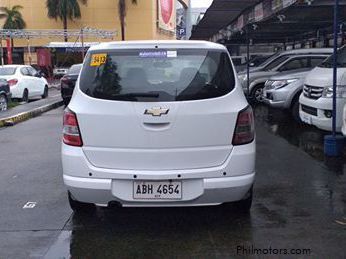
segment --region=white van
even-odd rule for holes
[[[333,62],[334,56],[332,55],[321,64],[310,72],[307,76],[305,80],[303,91],[300,97],[300,109],[299,111],[301,120],[306,123],[313,125],[323,130],[332,131],[332,118],[333,96]],[[338,50],[338,59],[337,63],[338,67],[337,72],[337,95],[336,124],[336,128],[337,132],[341,132],[342,125],[343,109],[346,103],[346,48],[345,46]]]
[[[65,111],[64,118],[62,151],[63,179],[68,189],[71,208],[75,211],[113,204],[124,206],[190,206],[213,205],[237,201],[238,207],[249,211],[252,199],[252,188],[255,176],[255,139],[253,113],[244,96],[229,55],[225,47],[218,44],[201,41],[135,41],[127,42],[104,43],[90,48],[87,55],[70,103]]]

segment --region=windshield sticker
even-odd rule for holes
[[[101,65],[106,63],[107,58],[107,54],[92,54],[91,59],[90,66],[101,66]]]
[[[177,56],[177,51],[167,51],[167,57],[170,58],[176,58]]]
[[[177,57],[177,51],[143,51],[139,53],[139,57],[144,58],[170,58]]]

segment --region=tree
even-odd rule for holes
[[[63,23],[63,27],[64,31],[67,31],[67,21],[69,20],[80,19],[81,17],[81,12],[79,2],[84,5],[88,4],[87,3],[87,0],[46,0],[46,6],[48,10],[48,17],[55,20],[60,19]],[[68,40],[67,35],[65,35],[65,43]]]
[[[3,29],[13,30],[16,29],[24,29],[26,26],[26,24],[24,20],[20,11],[23,7],[19,5],[16,5],[11,8],[4,7],[0,7],[0,19],[6,19],[4,25],[3,24]]]
[[[2,29],[4,29],[8,30],[23,29],[27,26],[20,11],[23,7],[19,5],[16,5],[11,8],[4,7],[0,7],[0,19],[6,19]],[[14,43],[13,45],[13,40],[11,37],[11,45],[13,49]]]
[[[118,8],[119,16],[121,27],[121,31],[122,41],[126,40],[125,39],[125,19],[127,10],[126,1],[127,0],[118,0]],[[132,4],[137,4],[137,0],[131,0]]]

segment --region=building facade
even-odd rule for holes
[[[127,4],[125,35],[125,40],[141,40],[164,39],[176,39],[176,1],[188,8],[189,4],[189,0],[138,0],[136,4],[132,4],[132,0],[126,0]],[[87,5],[80,4],[81,10],[81,19],[71,20],[68,21],[68,29],[80,30],[85,27],[95,29],[116,31],[116,35],[113,39],[91,38],[85,39],[85,41],[94,42],[98,42],[114,40],[121,40],[121,29],[118,12],[118,2],[114,0],[88,0]],[[23,8],[21,12],[26,23],[26,29],[31,30],[50,30],[63,29],[63,25],[62,21],[48,18],[46,4],[46,0],[0,0],[0,6],[11,7],[15,5],[21,5]],[[40,38],[26,39],[14,39],[15,52],[21,50],[25,53],[28,46],[33,48],[47,46],[50,42],[63,41],[63,38],[45,37]],[[69,38],[68,41],[73,42],[79,39],[75,38]],[[4,18],[0,22],[0,29],[3,26]],[[4,39],[1,44],[6,45],[6,41]]]

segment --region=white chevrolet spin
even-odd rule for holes
[[[255,178],[255,137],[253,113],[245,98],[226,48],[222,45],[201,41],[136,41],[132,42],[104,43],[89,49],[71,101],[64,114],[62,153],[63,178],[68,190],[70,206],[76,212],[101,206],[118,205],[126,207],[197,206],[236,202],[238,208],[247,211],[251,208],[253,182]]]

